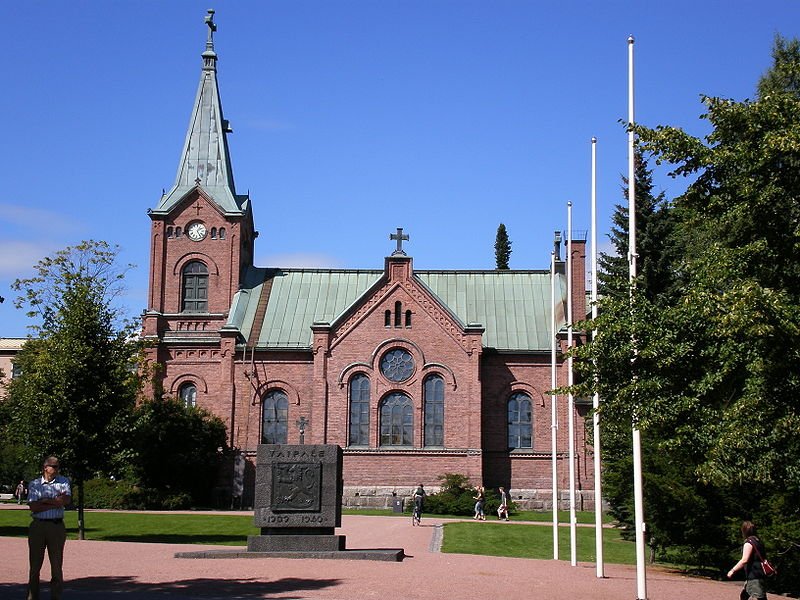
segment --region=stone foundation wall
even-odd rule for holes
[[[361,508],[392,509],[395,498],[402,498],[406,504],[410,502],[415,486],[402,487],[378,486],[371,487],[345,486],[342,501],[344,507],[351,508]],[[521,490],[511,490],[510,495],[511,499],[519,510],[548,511],[552,510],[552,489],[523,489]],[[594,492],[590,490],[583,491],[579,490],[576,494],[576,511],[594,511]],[[559,510],[569,510],[569,490],[559,490]],[[436,493],[429,489],[427,493]]]

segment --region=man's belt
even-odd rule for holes
[[[34,518],[35,521],[53,523],[58,524],[62,524],[63,522],[63,518],[44,519]]]

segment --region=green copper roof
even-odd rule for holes
[[[499,350],[542,351],[550,349],[552,329],[551,320],[551,288],[549,271],[443,271],[415,272],[416,276],[465,324],[480,323],[485,327],[483,346]],[[563,301],[556,304],[556,315],[559,326],[564,323],[564,304],[566,297],[566,278],[559,275],[557,282],[556,298]]]
[[[251,268],[246,277],[244,287],[235,296],[226,328],[238,329],[245,339],[250,339],[254,325],[259,321],[259,303],[267,302],[256,344],[258,348],[310,348],[312,339],[311,324],[321,322],[332,323],[363,298],[382,278],[383,270],[328,270]],[[484,346],[498,350],[531,351],[549,351],[551,336],[551,296],[549,272],[535,271],[415,271],[415,279],[435,296],[465,325],[477,323],[485,327]],[[556,315],[558,328],[564,325],[565,277],[560,274],[557,278],[557,298]]]

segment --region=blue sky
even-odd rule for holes
[[[604,243],[613,206],[621,200],[620,176],[627,171],[627,137],[619,121],[627,116],[627,36],[636,36],[636,120],[647,125],[672,124],[699,136],[707,133],[699,94],[745,99],[752,96],[758,76],[769,66],[774,35],[800,36],[800,3],[794,1],[544,2],[513,0],[332,0],[179,2],[84,0],[65,2],[17,2],[3,5],[4,81],[0,104],[5,129],[0,150],[0,296],[0,337],[25,336],[29,322],[13,305],[12,280],[30,275],[37,260],[84,239],[103,239],[122,246],[121,261],[138,265],[127,277],[127,294],[122,300],[131,317],[145,309],[150,221],[146,212],[173,183],[199,77],[206,33],[203,20],[207,7],[216,8],[218,71],[224,112],[235,130],[229,139],[238,192],[251,192],[257,229],[256,265],[292,267],[379,268],[394,246],[387,235],[400,225],[412,238],[405,246],[417,269],[494,269],[493,244],[498,223],[505,222],[513,245],[511,268],[548,269],[553,231],[566,229],[567,200],[574,202],[573,229],[589,229],[591,136],[598,137],[598,230]],[[672,198],[685,185],[658,175],[657,184]]]

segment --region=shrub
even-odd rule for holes
[[[128,481],[116,481],[105,478],[95,478],[84,482],[84,508],[105,509],[120,509],[136,510],[148,508],[144,491]],[[73,502],[78,500],[73,496]],[[73,494],[78,493],[73,490]]]
[[[469,478],[461,474],[453,473],[446,473],[437,477],[441,483],[440,492],[428,495],[425,501],[424,510],[426,514],[438,514],[472,516],[474,512],[475,498],[478,490],[470,484]],[[485,490],[484,513],[488,515],[495,514],[500,504],[499,493],[492,489]],[[515,509],[513,503],[509,498],[509,513]],[[410,503],[406,510],[410,512],[411,508]]]

